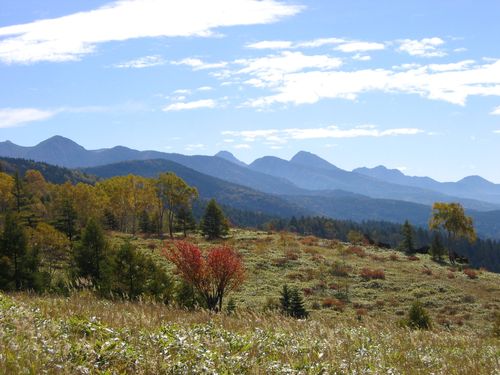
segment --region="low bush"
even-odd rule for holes
[[[464,269],[463,272],[469,279],[477,279],[478,275],[478,274],[475,270],[467,268],[468,269]]]
[[[383,270],[381,269],[377,269],[363,268],[360,273],[360,276],[365,280],[381,279],[385,279],[385,274]]]
[[[410,308],[408,313],[408,317],[406,322],[407,326],[413,329],[431,329],[431,322],[430,317],[428,313],[423,306],[419,301],[415,301]]]

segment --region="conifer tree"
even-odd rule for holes
[[[413,238],[414,232],[413,228],[409,222],[410,221],[406,220],[402,228],[403,241],[401,242],[400,246],[403,251],[409,254],[413,253],[415,251]]]
[[[0,288],[5,289],[14,289],[18,290],[31,288],[38,289],[36,281],[38,274],[38,269],[39,263],[37,253],[29,250],[25,231],[16,214],[7,213],[5,220],[4,229],[1,241],[0,250]]]
[[[75,249],[74,258],[77,276],[89,278],[94,284],[104,289],[109,286],[111,260],[109,247],[100,224],[96,220],[91,218],[84,229],[81,242]]]
[[[221,208],[216,203],[215,199],[211,199],[206,208],[201,224],[202,233],[207,236],[209,240],[222,237],[223,235],[227,234],[228,230],[228,223]]]
[[[287,285],[283,285],[282,292],[281,290],[280,302],[282,313],[286,315],[289,315],[290,311],[291,292]]]
[[[300,319],[306,318],[308,315],[308,313],[305,308],[303,299],[297,288],[293,288],[291,292],[290,307],[290,315],[295,318]]]

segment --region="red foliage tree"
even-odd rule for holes
[[[194,244],[184,241],[176,241],[171,245],[166,247],[164,253],[165,257],[175,265],[181,277],[197,291],[205,303],[207,308],[220,311],[222,308],[223,299],[225,295],[239,287],[244,280],[244,269],[240,258],[233,248],[224,245],[214,247],[208,250],[207,254],[203,254],[201,250]]]

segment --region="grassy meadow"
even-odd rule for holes
[[[26,293],[0,294],[0,373],[11,374],[152,374],[156,373],[175,374],[205,373],[214,374],[494,374],[500,373],[500,327],[497,316],[500,310],[500,275],[433,262],[428,255],[406,256],[399,252],[308,237],[236,229],[226,241],[240,252],[246,269],[246,280],[241,289],[232,294],[236,307],[235,312],[217,314],[205,311],[189,311],[148,301],[129,302],[118,299],[100,299],[87,290],[76,290],[67,296],[34,295]],[[284,284],[297,287],[303,292],[309,316],[305,321],[282,316],[278,311],[280,290]],[[410,306],[418,299],[429,313],[432,321],[431,330],[411,330],[403,324]],[[132,243],[162,261],[162,242],[155,239],[135,238]],[[197,235],[189,238],[204,248],[211,245]],[[112,241],[117,244],[128,238],[122,234],[113,234]]]

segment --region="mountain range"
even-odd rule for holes
[[[436,201],[461,202],[475,220],[478,230],[482,235],[494,238],[500,238],[500,186],[477,176],[467,177],[457,182],[442,183],[427,177],[408,177],[398,170],[392,170],[381,166],[374,168],[359,168],[352,171],[344,170],[311,153],[300,151],[290,161],[271,156],[261,158],[248,165],[239,160],[227,151],[222,151],[213,156],[199,155],[192,156],[154,151],[140,151],[121,146],[108,149],[88,150],[69,139],[57,135],[32,147],[22,147],[8,141],[0,142],[0,157],[28,159],[77,170],[85,176],[94,175],[103,178],[131,173],[151,177],[161,172],[172,171],[196,187],[204,198],[214,197],[230,207],[284,217],[295,215],[322,215],[336,218],[356,220],[383,220],[399,222],[409,219],[415,224],[425,226],[429,217],[431,204]]]

